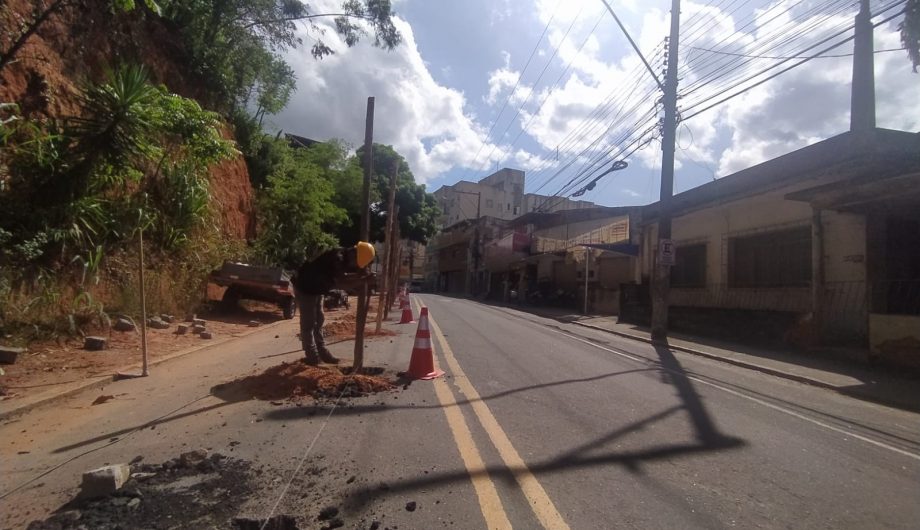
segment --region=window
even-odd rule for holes
[[[492,199],[487,199],[486,202],[486,207],[488,208],[492,208],[494,205],[494,203]]]
[[[811,230],[808,226],[791,229],[734,238],[729,239],[729,287],[805,287],[811,283]]]
[[[675,262],[671,272],[671,284],[673,287],[694,288],[706,287],[706,244],[695,244],[677,247],[675,255]]]
[[[510,211],[511,207],[511,205],[512,204],[508,203],[506,205],[506,211]]]
[[[520,207],[516,206],[515,205],[513,212],[514,215],[519,215],[520,213]]]

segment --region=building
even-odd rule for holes
[[[674,329],[746,341],[808,346],[819,343],[870,347],[873,353],[900,362],[909,357],[920,363],[920,134],[875,128],[847,132],[674,196],[672,206],[675,264],[671,271],[670,324]],[[657,219],[660,203],[643,207],[639,262],[642,289],[637,320],[647,320],[647,288],[657,257]]]
[[[554,212],[566,210],[585,209],[597,208],[596,204],[590,201],[578,200],[574,200],[566,197],[550,196],[529,193],[524,195],[524,212],[529,213],[537,211],[544,212]]]
[[[524,194],[525,176],[523,171],[508,168],[504,168],[476,182],[461,181],[449,186],[443,186],[433,193],[442,211],[441,224],[442,228],[467,220],[474,219],[479,215],[509,220],[522,214],[524,203]]]
[[[508,300],[508,290],[517,290],[519,300],[534,304],[545,304],[584,310],[586,292],[589,312],[618,313],[621,285],[638,281],[637,248],[640,209],[636,207],[596,207],[589,209],[564,210],[557,212],[537,212],[529,213],[508,223],[505,234],[486,249],[486,260],[492,282],[491,291],[493,298]]]

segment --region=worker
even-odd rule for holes
[[[375,256],[374,246],[366,242],[359,242],[354,247],[333,249],[325,252],[312,261],[307,261],[296,271],[293,283],[300,313],[300,335],[306,364],[316,366],[320,360],[334,365],[340,361],[326,348],[322,330],[324,322],[323,305],[323,296],[327,294],[335,287],[345,287],[347,273],[357,273],[356,279],[363,280],[369,275],[367,268]]]

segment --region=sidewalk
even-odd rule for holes
[[[744,345],[719,340],[672,333],[668,342],[670,348],[768,374],[832,390],[848,396],[908,410],[920,412],[920,376],[915,373],[905,373],[886,367],[873,367],[850,359],[832,358],[825,353],[787,352]],[[560,309],[507,306],[515,309],[652,344],[649,329],[634,325],[617,323],[616,316],[586,316]]]

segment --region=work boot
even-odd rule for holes
[[[317,366],[319,363],[319,359],[316,352],[305,351],[304,363],[311,366]]]
[[[326,363],[331,364],[338,364],[340,361],[340,359],[332,355],[332,353],[327,349],[323,348],[318,351],[319,359]]]

